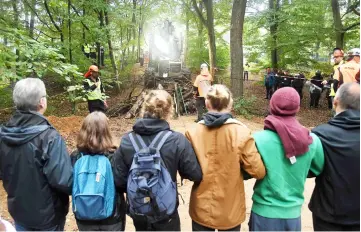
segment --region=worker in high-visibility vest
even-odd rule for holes
[[[334,48],[333,51],[333,58],[334,62],[333,71],[332,77],[328,80],[326,80],[321,84],[325,85],[328,84],[330,88],[328,93],[327,94],[328,108],[332,110],[333,106],[333,100],[335,96],[336,92],[334,86],[334,78],[335,73],[340,66],[345,63],[344,58],[344,53],[342,49],[338,48]]]
[[[94,65],[90,65],[88,72],[83,76],[86,78],[83,82],[84,88],[87,92],[87,94],[88,108],[90,113],[97,111],[105,112],[108,108],[107,104],[105,100],[104,89],[101,80],[100,81],[99,71],[98,67]]]
[[[86,57],[89,58],[90,54],[90,49],[89,44],[85,43],[84,45],[83,43],[83,51]]]

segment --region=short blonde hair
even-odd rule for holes
[[[211,106],[214,110],[221,111],[226,109],[230,109],[232,108],[233,102],[232,94],[228,88],[226,86],[218,84],[212,85],[208,92],[206,98],[209,102]]]
[[[146,118],[164,119],[165,120],[169,119],[172,116],[173,112],[173,100],[170,94],[164,90],[151,90],[145,97],[144,104],[143,102],[141,113],[141,117]]]

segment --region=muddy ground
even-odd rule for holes
[[[75,148],[75,138],[78,130],[79,130],[83,117],[77,116],[61,118],[52,116],[49,119],[56,129],[57,128],[66,140],[70,151]],[[192,183],[185,181],[183,186],[179,186],[179,193],[183,196],[184,202],[180,199],[179,211],[181,222],[182,230],[187,231],[191,231],[191,220],[188,213],[189,200]],[[307,206],[314,187],[314,180],[311,179],[306,181],[305,194],[305,202],[302,211],[302,230],[312,230],[312,216]],[[127,120],[119,118],[114,118],[110,120],[111,130],[117,144],[119,144],[121,136],[127,131],[131,129],[134,120]],[[175,130],[184,133],[189,128],[195,126],[194,120],[196,116],[186,116],[176,120],[171,120],[170,123],[171,127]],[[241,231],[248,231],[248,223],[250,211],[252,205],[252,201],[251,199],[253,191],[254,180],[249,180],[245,182],[247,213],[247,219],[242,225]],[[0,202],[1,216],[5,219],[14,222],[7,211],[6,194],[0,182]],[[67,219],[65,230],[70,231],[76,231],[77,227],[71,209],[70,210]],[[238,118],[251,129],[254,131],[262,130],[263,125],[243,118]],[[127,217],[126,231],[134,231],[134,227],[131,219]]]
[[[61,97],[61,101],[50,101],[49,103],[53,108],[48,119],[62,135],[67,142],[69,153],[75,148],[75,139],[81,125],[82,120],[86,114],[86,104],[83,103],[78,106],[78,110],[75,115],[71,115],[69,103]],[[268,101],[264,99],[265,95],[265,90],[259,78],[254,78],[250,81],[245,82],[245,94],[246,98],[254,98],[252,104],[247,105],[248,110],[246,115],[238,118],[244,123],[253,131],[263,130],[263,119],[267,112],[268,105]],[[309,93],[304,88],[304,97],[301,105],[301,109],[297,116],[300,122],[307,127],[313,127],[328,121],[330,117],[330,112],[327,108],[327,104],[325,94],[322,95],[319,109],[308,109]],[[179,191],[185,201],[180,200],[179,211],[181,220],[182,230],[188,231],[191,230],[191,221],[188,212],[189,202],[189,198],[192,182],[185,182],[184,186],[179,186]],[[307,206],[314,187],[314,179],[309,179],[306,183],[304,195],[305,195],[305,200],[302,211],[302,230],[312,230],[312,216]],[[123,134],[131,129],[135,119],[126,120],[121,117],[110,118],[111,131],[118,145]],[[195,116],[184,116],[176,120],[170,120],[171,129],[184,133],[186,129],[194,126]],[[250,210],[252,205],[251,199],[253,191],[254,180],[247,180],[245,184],[247,212],[247,219],[242,225],[242,231],[247,231]],[[7,210],[7,205],[6,194],[0,182],[0,216],[7,220],[13,222]],[[73,215],[70,208],[65,229],[69,231],[75,231],[77,228]],[[109,105],[115,105],[122,101],[123,96],[128,94],[124,92],[121,96],[113,94],[109,94],[112,96],[108,101]],[[11,112],[0,112],[1,121],[5,122],[11,116]],[[131,218],[127,218],[126,230],[134,230]]]

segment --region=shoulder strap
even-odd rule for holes
[[[129,137],[133,147],[137,153],[140,149],[133,135],[133,132],[131,132],[130,134],[129,132]]]
[[[157,135],[153,140],[149,147],[153,147],[157,149],[158,150],[160,150],[169,136],[172,134],[172,131],[170,131],[166,132],[162,131],[157,134]]]

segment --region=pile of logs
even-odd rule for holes
[[[143,76],[144,82],[144,86],[136,86],[143,89],[139,95],[135,97],[130,95],[127,100],[120,104],[108,110],[107,115],[110,117],[124,116],[128,119],[132,118],[137,117],[144,101],[144,98],[148,91],[154,89],[164,89],[173,97],[174,105],[175,118],[181,115],[194,113],[196,111],[195,104],[195,100],[193,96],[193,85],[190,72],[182,72],[180,75],[168,77],[157,77],[152,73],[146,71]]]

